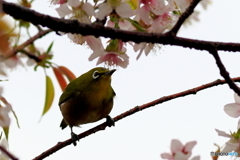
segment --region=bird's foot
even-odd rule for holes
[[[77,145],[76,141],[79,141],[78,135],[73,132],[71,132],[71,138],[73,141],[73,145],[76,146]]]
[[[115,126],[115,123],[113,119],[108,115],[106,118],[106,122],[108,127]]]

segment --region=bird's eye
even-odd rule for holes
[[[92,75],[93,79],[97,79],[99,76],[100,75],[98,71],[94,71],[94,73]]]

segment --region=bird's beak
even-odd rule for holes
[[[111,76],[116,70],[117,69],[112,69],[114,70],[111,70],[105,73],[104,75],[108,75]]]

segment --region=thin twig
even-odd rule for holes
[[[171,34],[175,36],[186,19],[193,13],[195,8],[197,5],[201,0],[193,0],[190,5],[186,10],[179,18],[177,22],[173,28],[167,33],[170,34]]]
[[[0,150],[5,154],[11,159],[14,160],[18,160],[18,158],[16,158],[13,154],[8,151],[2,146],[0,144]]]
[[[138,43],[143,42],[154,43],[158,43],[168,45],[173,45],[185,47],[192,48],[200,50],[205,50],[207,51],[213,47],[211,46],[215,46],[217,50],[232,51],[240,51],[240,43],[228,43],[209,41],[196,40],[192,39],[177,37],[173,36],[170,34],[160,34],[139,32],[133,31],[129,31],[117,29],[96,25],[81,23],[76,20],[71,20],[61,19],[42,14],[27,8],[21,6],[16,4],[3,1],[3,11],[16,19],[21,19],[25,21],[31,22],[32,24],[45,26],[52,29],[52,30],[57,31],[68,33],[73,33],[80,34],[84,36],[89,35],[93,35],[97,37],[101,36],[113,39],[120,39],[124,41],[124,42],[131,41]]]
[[[240,89],[238,87],[234,82],[229,75],[229,74],[222,62],[217,51],[218,50],[213,49],[208,51],[210,52],[209,53],[212,55],[213,55],[213,56],[220,71],[221,76],[225,79],[230,88],[240,96]]]
[[[151,102],[144,104],[140,106],[137,106],[113,118],[115,122],[116,122],[131,115],[136,113],[142,110],[149,108],[158,104],[166,102],[170,100],[185,96],[192,94],[195,94],[200,91],[211,87],[221,85],[227,83],[225,82],[227,81],[218,79],[218,80],[199,86],[195,88],[194,88],[181,92],[167,96],[162,97]],[[33,159],[34,160],[41,160],[45,158],[63,148],[67,146],[68,145],[72,144],[72,139],[68,139],[68,140],[62,142],[58,142],[56,145],[42,153],[38,156]],[[107,126],[106,122],[97,126],[82,133],[78,135],[79,139],[85,138],[86,137],[101,130],[105,130],[105,129]],[[239,82],[240,82],[240,77],[235,77],[237,78],[233,78],[232,81]]]
[[[37,62],[41,62],[41,59],[29,52],[25,50],[20,50],[18,51],[23,53],[30,58],[36,61]]]
[[[31,44],[36,40],[49,33],[53,31],[50,29],[46,29],[48,30],[39,30],[39,32],[37,34],[30,38],[26,41],[20,45],[19,45],[12,50],[8,53],[7,52],[6,56],[9,57],[15,54],[19,51],[24,49],[24,48],[30,44]]]

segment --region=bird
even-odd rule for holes
[[[69,126],[71,131],[71,138],[75,147],[77,145],[76,141],[80,141],[78,137],[73,131],[73,126],[78,126],[84,124],[95,122],[104,118],[106,118],[106,122],[109,127],[114,126],[114,121],[109,115],[113,107],[113,100],[116,95],[111,85],[111,78],[112,74],[117,70],[115,69],[110,70],[102,67],[96,67],[83,74],[69,83],[63,92],[59,99],[59,105],[63,118],[61,122],[60,127],[63,129]]]

